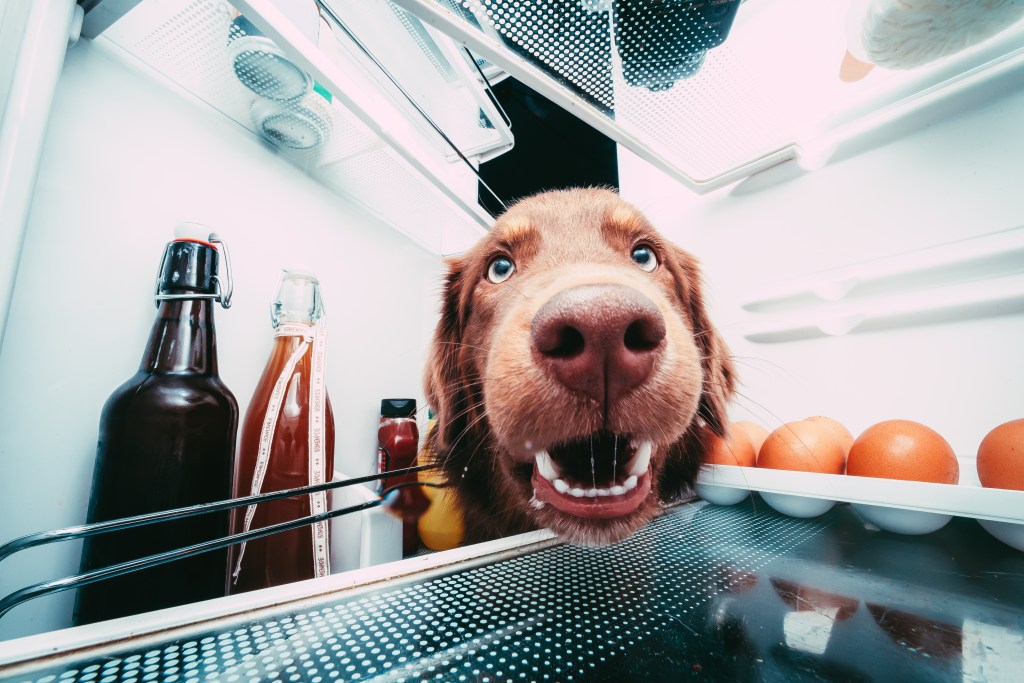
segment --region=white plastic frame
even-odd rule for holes
[[[398,154],[400,159],[435,187],[439,195],[478,225],[486,229],[490,227],[492,218],[472,200],[468,201],[452,188],[445,178],[444,160],[429,152],[431,145],[402,111],[395,108],[390,99],[379,93],[377,85],[365,74],[361,74],[358,69],[349,69],[344,72],[326,56],[278,10],[270,0],[234,0],[233,4],[266,35],[289,54],[296,62],[331,92],[334,97]]]

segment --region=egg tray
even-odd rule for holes
[[[1020,551],[1024,551],[1024,491],[984,488],[972,481],[956,485],[722,465],[704,465],[698,477],[696,491],[701,498],[713,504],[732,505],[744,500],[752,491],[757,491],[766,504],[782,514],[802,518],[818,517],[840,502],[849,503],[866,521],[883,530],[901,534],[916,535],[930,533],[943,527],[953,516],[973,518],[993,536]],[[973,461],[960,460],[961,473],[973,472]]]

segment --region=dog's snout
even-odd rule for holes
[[[638,291],[625,285],[607,284],[578,286],[560,292],[547,301],[536,313],[531,326],[531,340],[534,360],[570,391],[590,396],[607,409],[626,393],[647,380],[664,346],[665,321],[654,302]]]

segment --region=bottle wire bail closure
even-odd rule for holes
[[[171,247],[171,243],[165,244],[164,255],[159,264],[154,287],[154,305],[158,307],[161,301],[176,300],[210,299],[219,302],[224,309],[229,309],[232,303],[233,287],[233,280],[229,254],[226,243],[215,233],[210,233],[207,241],[218,253],[222,254],[224,275],[223,280],[217,272],[212,277],[214,293],[187,293],[181,294],[161,293],[160,288],[163,264]]]
[[[225,242],[215,233],[210,233],[209,240],[210,244],[218,245],[218,250],[223,254],[224,278],[225,282],[223,288],[221,285],[221,279],[219,274],[214,276],[214,282],[217,293],[217,299],[224,309],[230,308],[232,302],[233,288],[233,282],[231,265],[228,248]]]

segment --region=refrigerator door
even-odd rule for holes
[[[82,23],[82,10],[71,0],[59,0],[54,2],[24,3],[5,3],[0,9],[0,349],[2,349],[8,314],[42,147],[55,89],[63,65],[66,49],[77,40]]]

